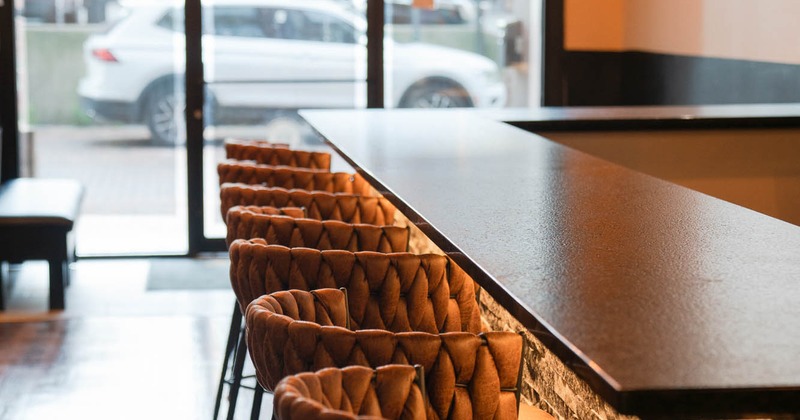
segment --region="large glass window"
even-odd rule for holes
[[[169,111],[180,106],[183,46],[160,18],[173,15],[170,3],[128,3],[123,7],[114,2],[97,0],[93,2],[18,1],[17,40],[22,158],[26,176],[78,179],[86,186],[86,193],[76,231],[78,255],[131,254],[184,254],[187,250],[186,170],[185,153],[175,142],[181,129]]]
[[[184,0],[151,2],[104,0],[53,2],[58,8],[36,9],[47,1],[17,0],[22,15],[20,59],[24,134],[22,145],[30,149],[23,161],[34,175],[77,178],[89,187],[78,243],[80,253],[183,252],[187,249],[186,104]],[[227,136],[266,139],[305,148],[325,148],[295,111],[304,108],[363,108],[367,106],[367,43],[366,0],[271,1],[203,1],[202,35],[204,75],[204,237],[222,237],[225,229],[218,211],[216,165],[223,158],[221,144]],[[540,6],[526,0],[438,0],[433,10],[413,8],[411,0],[385,0],[384,87],[386,107],[469,107],[538,106]],[[159,241],[144,240],[149,235],[160,237]]]
[[[219,213],[219,193],[216,166],[224,158],[223,141],[230,137],[266,139],[308,149],[326,149],[297,113],[298,108],[363,108],[366,104],[366,23],[364,13],[341,2],[332,0],[309,2],[276,2],[230,1],[203,9],[203,59],[206,87],[206,97],[204,157],[204,235],[208,238],[224,237],[225,226]]]

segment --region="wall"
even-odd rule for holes
[[[800,129],[738,129],[729,130],[631,131],[603,132],[555,132],[537,133],[559,143],[627,167],[745,207],[782,220],[800,226],[800,160],[798,156]]]
[[[797,23],[800,12],[800,3],[795,0],[775,0],[763,1],[741,0],[678,0],[664,1],[642,0],[626,0],[627,23],[625,27],[625,49],[682,55],[698,56],[770,62],[800,64],[800,42],[792,42],[800,39],[800,27]]]
[[[773,0],[762,2],[743,0],[604,0],[596,2],[565,0],[564,38],[565,98],[568,105],[654,105],[800,102],[800,41],[800,26],[795,22],[800,13],[800,3],[793,0]]]
[[[27,71],[28,113],[30,124],[80,124],[89,123],[91,119],[80,109],[77,91],[78,82],[85,72],[82,51],[83,42],[97,27],[73,25],[30,25],[25,29],[26,47],[22,46],[27,54]],[[52,69],[59,69],[55,73]]]
[[[791,41],[800,39],[800,27],[797,23],[797,18],[800,14],[800,2],[793,0],[774,0],[759,2],[748,0],[601,0],[589,2],[581,0],[565,0],[565,50],[600,51],[643,51],[672,54],[800,64],[800,43]]]
[[[621,51],[625,49],[625,26],[626,0],[599,0],[595,1],[565,0],[564,5],[565,10],[564,33],[565,50],[573,50]]]

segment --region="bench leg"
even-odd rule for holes
[[[59,259],[55,260],[49,260],[49,268],[50,276],[49,306],[51,310],[63,310],[65,307],[65,270],[68,269],[66,261]]]

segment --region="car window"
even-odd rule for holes
[[[356,43],[356,36],[354,27],[346,21],[330,14],[307,10],[241,7],[214,7],[213,12],[213,28],[207,28],[204,24],[204,33],[211,33],[222,36],[270,38],[321,42],[342,43]],[[175,9],[169,11],[156,22],[157,26],[173,31],[184,32],[184,18],[182,10]]]
[[[263,26],[259,10],[251,7],[215,7],[213,10],[213,34],[221,36],[246,37],[251,37],[262,38],[267,36]]]
[[[267,36],[283,39],[338,43],[355,43],[356,41],[353,27],[341,19],[325,13],[307,10],[285,9],[262,9],[262,16]]]
[[[132,13],[129,7],[119,7],[117,8],[111,8],[107,11],[106,20],[107,24],[106,28],[97,33],[104,34],[108,34],[113,30]]]
[[[432,10],[424,9],[415,9],[409,4],[405,4],[389,3],[389,12],[391,15],[391,22],[395,24],[412,24],[412,13],[419,13],[420,24],[461,24],[467,22],[457,9],[440,7]]]
[[[262,10],[250,7],[217,7],[206,11],[205,19],[212,16],[211,25],[203,25],[203,33],[210,33],[222,36],[247,37],[269,37]],[[177,8],[168,11],[156,22],[157,26],[176,32],[184,32],[184,14],[182,9]]]
[[[184,14],[182,9],[175,8],[168,11],[156,22],[156,25],[165,29],[172,31],[180,32],[184,32]]]

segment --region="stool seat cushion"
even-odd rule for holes
[[[78,182],[73,180],[50,179],[20,178],[12,180],[0,185],[0,226],[22,225],[29,226],[48,226],[53,227],[62,226],[67,230],[72,229],[74,222],[78,215],[84,187]]]

